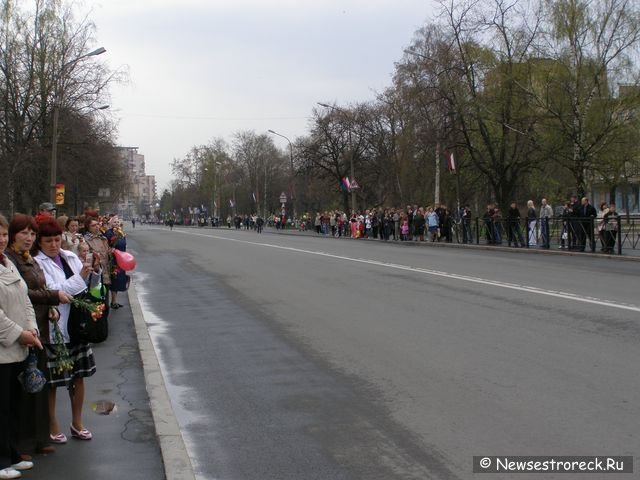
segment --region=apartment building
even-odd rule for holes
[[[118,147],[119,153],[129,175],[129,184],[127,189],[118,203],[118,212],[120,216],[126,219],[134,218],[149,215],[157,201],[156,183],[155,176],[146,174],[145,167],[145,158],[143,154],[138,153],[138,147]]]

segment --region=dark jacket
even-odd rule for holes
[[[584,218],[593,217],[593,218],[597,217],[597,212],[595,208],[591,204],[587,204],[585,205],[580,205],[579,210],[578,208],[579,214],[579,216]]]
[[[513,208],[510,207],[507,213],[507,219],[510,224],[518,224],[520,221],[521,217],[519,209],[517,207]]]
[[[418,234],[422,234],[424,231],[425,226],[426,222],[425,223],[425,218],[422,214],[418,213],[414,217],[413,221],[413,225],[415,230]]]
[[[50,330],[49,319],[49,307],[59,305],[59,301],[58,290],[49,290],[46,286],[46,282],[44,273],[38,263],[31,258],[26,258],[10,249],[5,250],[6,256],[15,264],[20,274],[27,285],[29,298],[34,308],[37,323],[40,334],[40,339],[42,343],[49,343],[49,334]]]
[[[577,202],[570,202],[569,207],[569,212],[570,216],[576,217],[580,216],[580,207],[581,207],[580,203],[576,201]]]
[[[620,224],[620,215],[616,212],[608,212],[603,216],[604,230],[607,231],[618,231]]]

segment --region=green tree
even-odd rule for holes
[[[571,173],[579,195],[584,195],[596,173],[616,170],[615,165],[603,166],[621,155],[627,158],[632,151],[622,152],[620,147],[629,136],[628,126],[635,116],[632,112],[637,108],[637,95],[623,96],[615,95],[619,83],[638,85],[638,68],[634,63],[640,47],[640,3],[626,0],[587,1],[583,0],[547,0],[545,5],[550,24],[541,54],[549,58],[546,76],[535,84],[530,93],[537,106],[547,114],[547,120],[540,134],[557,146],[548,153]]]
[[[526,68],[538,30],[537,13],[525,9],[524,3],[496,1],[441,4],[451,42],[453,66],[441,65],[447,82],[447,96],[455,115],[455,121],[465,150],[475,168],[481,172],[490,186],[496,201],[504,207],[515,197],[519,182],[538,166],[540,159],[537,154],[539,149],[534,133],[539,117],[529,106],[527,96],[522,84],[527,82]]]

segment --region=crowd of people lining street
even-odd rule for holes
[[[598,211],[585,196],[579,200],[574,194],[570,199],[554,211],[546,198],[542,198],[539,208],[531,199],[523,209],[514,201],[505,212],[497,204],[489,204],[481,216],[474,216],[468,204],[452,210],[445,204],[422,207],[414,204],[403,208],[373,208],[349,214],[341,210],[316,212],[315,216],[306,214],[299,218],[292,219],[282,215],[274,214],[264,218],[258,214],[228,215],[224,224],[212,220],[210,225],[261,232],[265,225],[278,229],[295,228],[302,231],[313,230],[320,235],[361,239],[379,239],[385,241],[396,241],[480,243],[481,240],[489,245],[507,245],[517,248],[528,247],[551,248],[551,243],[556,243],[559,249],[582,251],[596,251],[598,246],[601,252],[612,253],[619,240],[621,225],[615,203],[602,202]],[[205,220],[196,224],[203,227],[209,223]],[[172,227],[174,223],[170,218],[166,223]]]
[[[498,205],[489,204],[481,217],[474,217],[468,204],[452,211],[445,204],[423,207],[408,205],[405,209],[395,208],[374,208],[349,215],[343,211],[317,212],[313,219],[303,219],[298,228],[302,230],[312,228],[319,234],[342,237],[405,241],[453,242],[455,237],[462,243],[473,243],[482,236],[488,245],[507,245],[519,248],[530,247],[550,248],[553,232],[558,235],[558,248],[585,251],[588,245],[593,251],[596,246],[596,234],[600,243],[600,251],[609,253],[614,251],[620,226],[620,218],[614,203],[601,203],[599,211],[592,206],[586,196],[579,201],[575,195],[555,212],[544,197],[539,208],[529,199],[525,212],[513,201],[505,213]]]
[[[100,292],[110,291],[105,298],[111,309],[122,308],[116,296],[128,288],[128,277],[113,260],[113,249],[126,251],[126,236],[116,215],[101,216],[89,209],[80,217],[56,216],[56,208],[50,203],[44,202],[35,216],[17,214],[9,221],[0,215],[0,480],[19,478],[23,472],[34,467],[34,454],[53,454],[57,446],[67,443],[68,437],[56,417],[57,389],[62,386],[68,390],[72,420],[67,432],[71,437],[80,441],[92,440],[93,435],[83,422],[84,380],[97,371],[90,343],[71,341],[68,327],[75,296],[95,287]],[[28,393],[24,375],[31,372],[29,363],[35,363],[43,378],[41,390],[35,393]]]
[[[545,197],[538,208],[532,200],[527,201],[526,210],[513,201],[505,213],[497,204],[489,204],[481,216],[474,216],[468,204],[452,211],[446,204],[422,207],[414,204],[403,208],[373,208],[349,214],[341,210],[318,212],[314,216],[307,214],[295,219],[276,214],[264,218],[258,214],[227,216],[225,226],[229,228],[254,230],[260,233],[265,225],[278,229],[295,228],[302,231],[313,230],[320,235],[361,239],[379,239],[385,241],[398,241],[479,243],[481,239],[488,245],[506,245],[518,248],[527,247],[550,248],[554,236],[559,249],[582,251],[589,250],[596,251],[599,243],[600,252],[612,253],[617,243],[621,227],[620,218],[614,203],[601,203],[598,211],[586,197],[579,199],[574,195],[555,211]],[[209,224],[206,220],[197,224],[203,226]],[[211,226],[222,226],[219,222],[212,222]],[[174,221],[168,220],[167,225],[173,226]]]

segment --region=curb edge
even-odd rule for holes
[[[139,349],[142,360],[146,390],[148,394],[157,437],[159,441],[166,480],[195,480],[195,476],[190,458],[187,452],[186,446],[177,422],[161,371],[157,355],[149,334],[141,306],[132,280],[128,293],[129,302],[131,306]]]

